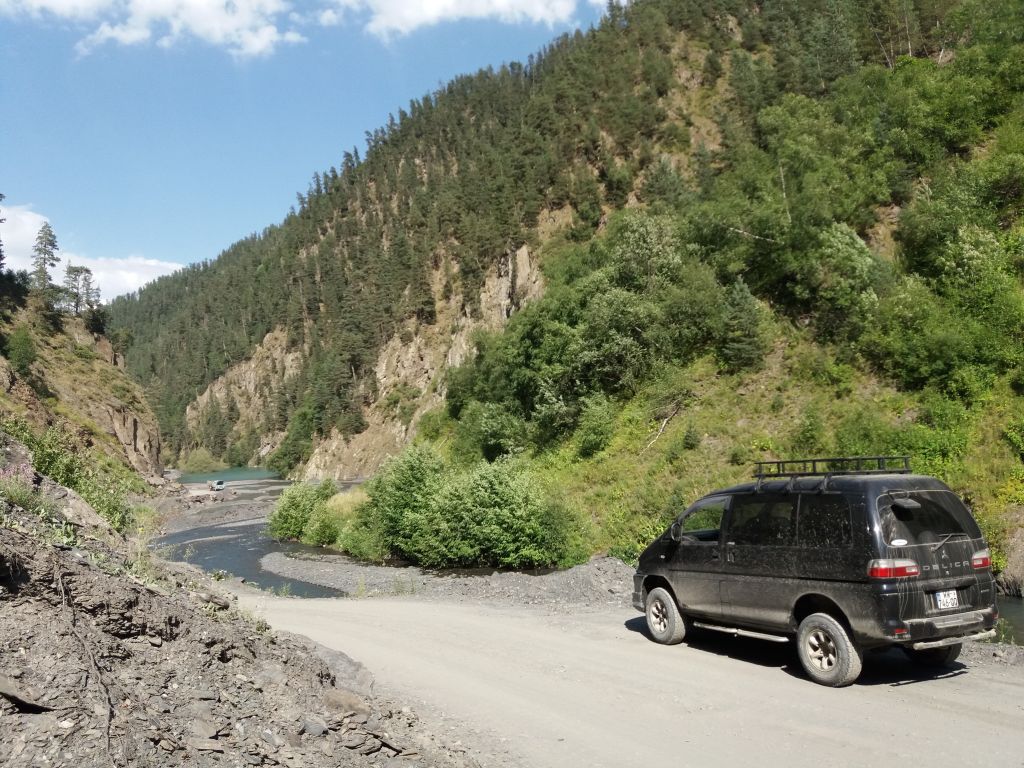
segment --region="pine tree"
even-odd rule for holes
[[[49,269],[56,266],[60,260],[56,254],[58,248],[56,236],[49,222],[44,222],[38,233],[33,249],[32,268],[32,288],[39,293],[47,297],[52,293],[52,286]]]
[[[93,282],[93,276],[91,270],[83,267],[81,278],[81,304],[88,309],[94,309],[100,305],[100,290],[99,285]]]
[[[763,331],[760,305],[742,279],[738,279],[730,289],[726,301],[726,311],[723,340],[718,353],[724,368],[730,372],[759,368],[762,364],[766,349],[766,339]]]
[[[63,286],[63,304],[66,309],[76,315],[80,314],[83,304],[82,287],[83,271],[87,271],[87,267],[75,266],[68,262],[65,271],[65,276]]]

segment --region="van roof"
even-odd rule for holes
[[[951,490],[943,482],[932,476],[895,473],[893,474],[845,474],[828,477],[822,476],[811,476],[753,481],[714,491],[706,496],[713,496],[726,494],[765,493],[784,493],[788,492],[805,493],[821,492],[824,488],[829,492],[859,492],[874,496],[892,490],[921,491],[946,491]]]

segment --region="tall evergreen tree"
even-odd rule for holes
[[[32,288],[40,294],[49,299],[52,292],[52,285],[49,269],[58,265],[59,259],[56,253],[58,249],[56,236],[49,222],[44,222],[37,234],[33,249],[32,268]]]
[[[766,352],[766,340],[762,325],[761,307],[742,279],[738,279],[730,289],[726,299],[726,309],[724,335],[719,351],[719,355],[725,369],[731,372],[759,368]]]

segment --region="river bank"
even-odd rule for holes
[[[436,572],[410,566],[368,564],[325,549],[292,542],[276,542],[263,533],[277,496],[289,483],[275,478],[241,478],[233,481],[221,492],[211,494],[204,483],[188,485],[178,498],[185,500],[178,513],[167,516],[163,535],[151,543],[166,559],[186,561],[225,578],[232,588],[259,588],[278,595],[306,598],[340,597],[361,598],[410,598],[427,601],[533,606],[586,611],[606,607],[630,607],[633,568],[614,558],[600,557],[566,571],[506,572],[484,569]],[[1001,607],[1007,620],[1001,626],[1003,643],[966,644],[964,656],[1014,663],[1024,658],[1024,604],[1013,598],[1001,598]]]
[[[407,596],[440,601],[476,601],[536,605],[574,604],[580,607],[612,605],[626,607],[630,606],[632,568],[613,558],[599,558],[565,571],[503,572],[486,569],[437,572],[411,566],[367,564],[328,550],[292,542],[275,542],[263,534],[276,497],[287,484],[270,478],[230,483],[223,492],[210,493],[203,484],[191,484],[178,497],[185,502],[177,514],[166,514],[162,535],[150,544],[165,559],[187,561],[213,574],[223,571],[227,580],[297,597],[374,597]]]

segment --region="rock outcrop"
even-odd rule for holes
[[[116,355],[106,337],[89,332],[79,318],[66,317],[59,331],[39,330],[34,334],[37,358],[27,375],[16,374],[5,361],[0,361],[0,410],[26,419],[38,430],[60,420],[76,431],[83,442],[119,459],[147,478],[158,478],[162,473],[160,454],[160,433],[156,418],[146,402],[141,387],[114,363]],[[30,319],[20,321],[31,326]]]
[[[374,403],[364,410],[368,428],[359,434],[346,436],[336,432],[317,444],[300,475],[305,479],[355,480],[372,475],[386,459],[399,453],[414,436],[420,416],[443,402],[444,391],[443,376],[446,369],[466,363],[472,353],[472,336],[477,329],[500,330],[514,312],[543,293],[543,279],[535,257],[525,245],[513,253],[506,254],[487,275],[479,295],[479,313],[475,316],[465,309],[461,296],[444,298],[442,286],[444,265],[435,271],[434,290],[437,321],[429,326],[410,323],[390,339],[381,351],[374,369],[378,394]]]
[[[301,371],[304,355],[301,349],[288,350],[285,330],[276,329],[266,335],[249,358],[232,366],[221,376],[210,384],[187,408],[186,419],[191,429],[195,428],[212,399],[216,398],[220,408],[225,408],[232,400],[240,413],[235,432],[259,429],[264,423],[267,412],[276,406],[273,401],[274,393],[280,390],[283,384]]]

